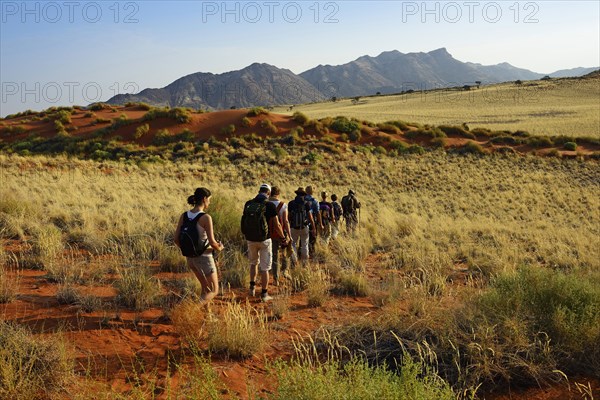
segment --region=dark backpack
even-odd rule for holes
[[[268,237],[269,233],[268,224],[266,217],[266,201],[249,200],[245,205],[241,221],[241,228],[242,232],[248,241],[259,242],[265,241]]]
[[[205,213],[201,213],[192,219],[188,218],[186,211],[183,215],[183,220],[179,235],[179,242],[182,255],[186,257],[197,257],[203,254],[205,250],[209,247],[208,240],[206,240],[201,244],[200,241],[197,225],[198,221]]]
[[[337,220],[338,219],[342,216],[343,210],[342,212],[342,208],[338,202],[336,201],[337,202],[332,202],[332,204],[333,212]]]
[[[342,198],[341,203],[341,207],[342,205],[344,215],[346,215],[353,214],[355,210],[355,205],[353,196],[347,195]]]
[[[308,218],[305,201],[300,201],[296,199],[288,203],[288,218],[290,225],[291,229],[302,229],[308,225]]]

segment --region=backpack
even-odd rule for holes
[[[206,213],[201,213],[192,219],[188,218],[186,211],[183,215],[183,220],[179,235],[179,242],[182,255],[186,257],[197,257],[203,254],[205,250],[209,247],[208,240],[206,240],[202,243],[200,243],[197,226],[198,220]]]
[[[257,201],[253,199],[249,201],[245,204],[241,222],[241,229],[247,241],[260,242],[264,241],[268,238],[269,232],[266,216],[266,201]]]
[[[346,215],[353,214],[355,210],[355,205],[353,196],[347,195],[342,198],[341,203],[341,207],[342,205],[344,215]]]
[[[290,225],[291,229],[302,229],[308,225],[308,218],[305,201],[295,199],[288,204],[288,218]]]
[[[333,202],[332,203],[333,212],[337,220],[339,220],[343,213],[342,209],[340,205],[337,201]]]
[[[285,239],[285,237],[281,237],[278,233],[273,224],[276,220],[272,219],[270,220],[269,221],[269,230],[272,239],[280,240]],[[276,209],[277,215],[277,220],[281,225],[283,231],[283,223],[280,216],[280,211],[284,205],[284,203],[280,202],[277,207]]]
[[[324,225],[326,225],[333,221],[332,208],[330,204],[331,203],[324,202],[320,203],[320,209],[322,221]]]

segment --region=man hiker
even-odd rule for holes
[[[331,203],[327,201],[328,193],[324,191],[321,194],[321,202],[319,202],[319,206],[321,219],[323,228],[321,230],[320,235],[325,244],[328,244],[330,239],[332,236],[332,226],[335,220],[335,217],[333,211],[333,207]]]
[[[358,214],[361,204],[355,196],[354,190],[349,190],[348,195],[344,196],[341,201],[341,207],[342,205],[344,219],[346,220],[346,227],[348,232],[355,233],[358,222]]]
[[[331,227],[332,235],[332,239],[335,240],[339,234],[340,226],[340,222],[343,215],[343,211],[341,206],[337,200],[338,198],[336,194],[331,194],[331,201],[332,199],[331,205],[333,210],[334,220]]]
[[[270,229],[272,244],[272,263],[273,281],[276,287],[278,285],[280,274],[284,276],[288,267],[288,259],[286,255],[285,249],[291,241],[291,232],[288,219],[288,205],[279,199],[280,193],[280,189],[274,185],[271,189],[269,201],[275,205],[278,219],[283,231],[283,236],[279,236],[277,230],[273,229]],[[281,255],[281,270],[279,270],[279,258]]]
[[[323,225],[320,213],[319,203],[313,196],[313,190],[312,186],[307,186],[305,190],[306,194],[305,199],[308,204],[309,204],[314,221],[314,224],[311,224],[310,234],[309,239],[309,243],[310,253],[314,255],[314,250],[317,237],[317,225],[322,232],[323,228]]]
[[[271,191],[271,187],[267,184],[262,184],[256,197],[246,202],[241,220],[241,229],[247,241],[248,251],[248,256],[250,263],[250,287],[249,292],[250,296],[255,296],[255,279],[259,269],[262,289],[261,294],[261,301],[267,301],[272,300],[272,297],[268,295],[269,271],[272,265],[272,245],[271,234],[269,227],[283,238],[283,232],[277,216],[276,206],[272,203],[267,201]]]
[[[290,201],[288,205],[288,218],[291,231],[291,234],[293,250],[296,254],[300,254],[300,259],[305,263],[309,257],[309,229],[316,237],[315,224],[309,203],[305,199],[307,194],[304,188],[300,187],[295,192],[296,196],[294,200]]]

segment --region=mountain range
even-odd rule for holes
[[[184,107],[211,109],[220,109],[317,102],[333,97],[348,97],[396,93],[408,90],[418,90],[469,85],[496,83],[515,80],[533,80],[542,78],[546,75],[515,67],[507,63],[489,66],[456,60],[444,47],[427,53],[402,53],[395,50],[382,53],[376,57],[364,56],[343,65],[320,65],[297,75],[286,69],[263,63],[255,63],[243,69],[219,74],[199,72],[185,76],[160,89],[146,89],[136,94],[119,94],[108,100],[108,104],[124,104],[128,102],[144,102],[157,106]],[[580,68],[556,71],[548,76],[555,77],[582,76],[599,68]]]

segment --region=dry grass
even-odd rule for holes
[[[378,349],[371,360],[392,362],[402,346],[413,356],[437,355],[446,379],[462,388],[473,388],[483,381],[492,384],[522,374],[524,383],[553,378],[552,370],[580,371],[580,362],[592,363],[580,349],[591,344],[597,333],[586,321],[596,321],[597,314],[591,306],[573,314],[570,293],[593,293],[590,288],[576,286],[572,281],[595,281],[596,271],[600,270],[600,187],[598,162],[511,156],[461,156],[436,152],[396,158],[380,157],[362,153],[322,154],[321,161],[272,164],[256,150],[248,151],[249,157],[219,167],[211,164],[209,155],[199,161],[203,164],[99,163],[61,158],[0,156],[3,184],[0,190],[0,235],[3,240],[22,239],[24,252],[15,257],[19,268],[40,263],[50,280],[63,284],[95,284],[112,271],[119,305],[139,310],[155,306],[162,290],[154,275],[161,270],[178,270],[179,257],[172,250],[172,233],[187,198],[200,182],[214,193],[210,211],[219,237],[228,250],[220,255],[219,274],[228,287],[247,287],[248,264],[238,228],[243,202],[254,196],[260,182],[273,180],[282,190],[282,198],[289,201],[295,188],[309,184],[340,196],[353,188],[363,203],[359,234],[353,238],[344,234],[328,247],[317,247],[316,261],[331,274],[332,284],[351,288],[344,293],[369,294],[366,275],[395,276],[395,284],[373,286],[372,301],[381,308],[382,317],[362,329],[351,326],[347,347],[368,350],[375,344],[357,341],[386,329],[387,337],[376,335]],[[473,300],[483,293],[500,293],[498,283],[524,266],[567,276],[572,292],[553,298],[552,323],[542,320],[534,327],[527,325],[542,313],[519,304],[525,316],[495,320],[484,309],[501,310],[499,302]],[[210,350],[242,358],[258,353],[268,337],[265,316],[248,304],[230,303],[222,317],[209,319],[205,328]],[[291,270],[290,292],[311,289],[309,269],[299,266]],[[197,290],[183,281],[172,286],[181,298],[191,297]],[[532,279],[529,291],[510,290],[530,296],[544,291]],[[365,261],[378,258],[381,251],[387,256],[374,266]],[[305,156],[291,150],[289,157],[292,162]],[[285,315],[290,308],[283,307],[273,315]],[[451,310],[464,310],[464,319]],[[579,330],[568,329],[571,320]],[[386,354],[383,344],[393,346]]]
[[[293,109],[298,109],[310,118],[324,118],[329,116],[340,115],[380,123],[396,120],[408,121],[421,124],[446,125],[459,125],[466,123],[472,128],[483,127],[495,130],[524,130],[536,135],[550,135],[583,136],[598,132],[599,116],[597,110],[600,91],[597,79],[559,79],[561,80],[527,82],[523,85],[508,83],[487,86],[469,91],[441,90],[400,95],[380,96],[364,98],[361,104],[352,104],[350,99],[304,105],[296,105]],[[275,108],[274,112],[290,114],[285,108]]]
[[[207,318],[213,318],[215,317],[208,316],[206,308],[197,302],[192,300],[185,300],[174,307],[171,312],[170,318],[176,330],[179,334],[193,349],[200,349],[205,337],[205,322]]]
[[[225,311],[223,315],[218,317],[214,315],[207,320],[207,338],[209,350],[219,353],[223,353],[234,358],[244,358],[249,357],[255,354],[260,354],[267,344],[269,336],[269,330],[266,317],[263,312],[253,308],[248,303],[244,305],[235,303],[228,303]]]

